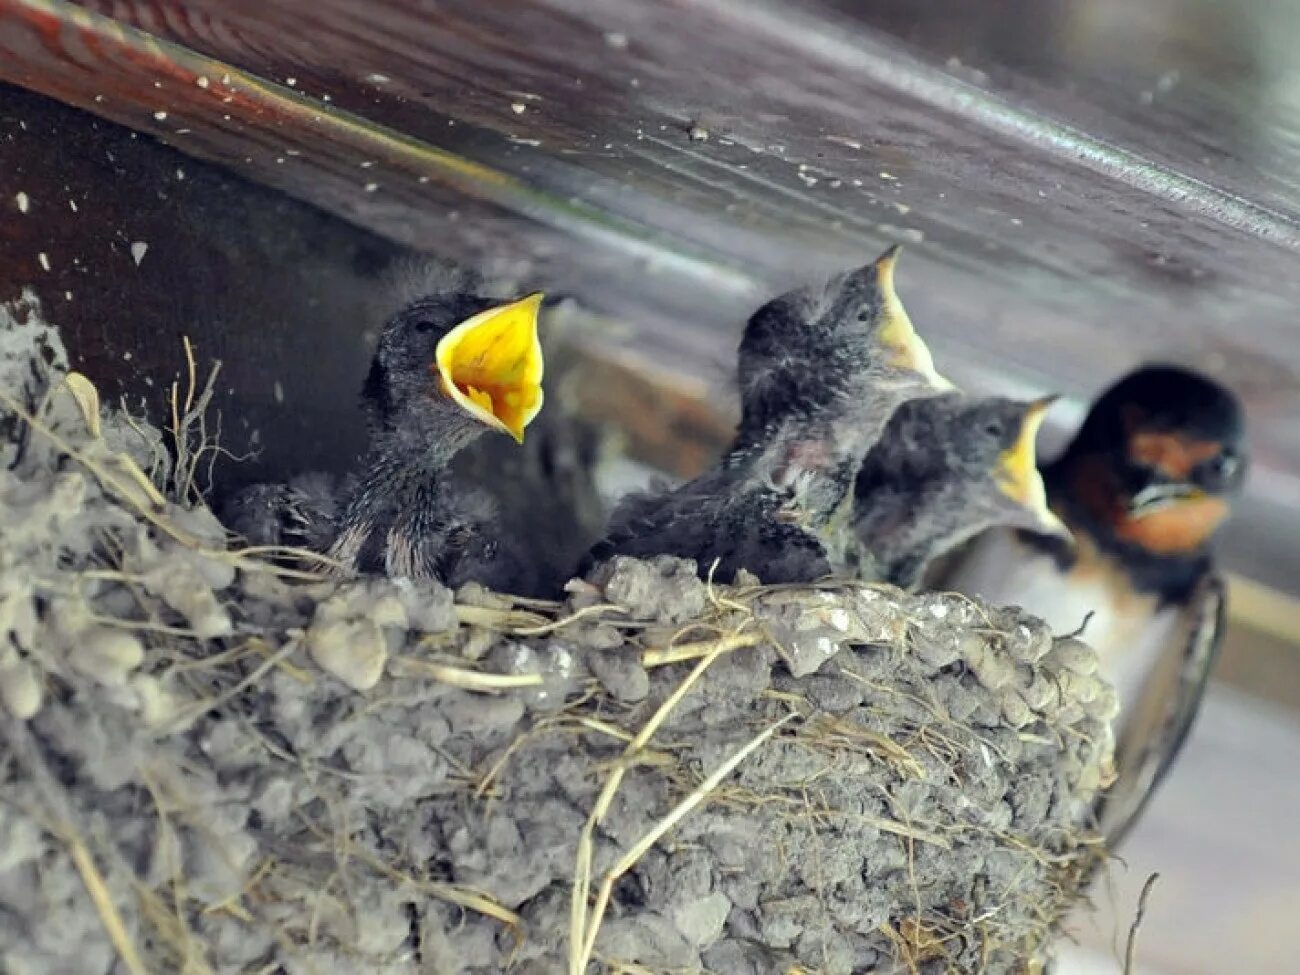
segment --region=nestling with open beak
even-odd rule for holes
[[[543,358],[537,331],[540,293],[506,304],[460,292],[428,295],[407,305],[384,324],[363,394],[373,420],[370,449],[356,483],[342,505],[337,535],[326,554],[352,571],[418,578],[435,578],[453,587],[472,580],[509,592],[518,585],[522,568],[510,554],[510,546],[492,532],[493,504],[486,498],[450,482],[447,468],[454,455],[487,431],[499,431],[522,443],[525,429],[542,407]]]
[[[829,574],[851,571],[852,532],[846,531],[852,502],[851,486],[864,457],[899,404],[915,397],[934,395],[953,387],[936,372],[928,349],[915,332],[894,290],[895,247],[870,265],[834,276],[821,288],[801,288],[770,301],[751,316],[739,347],[738,376],[743,414],[733,446],[712,470],[670,493],[625,497],[614,513],[606,537],[589,552],[586,568],[619,554],[646,557],[665,553],[695,560],[699,571],[727,582],[743,567],[768,583],[807,582]]]
[[[1121,841],[1174,761],[1198,711],[1223,634],[1224,586],[1213,565],[1211,543],[1243,483],[1247,465],[1243,414],[1236,396],[1210,379],[1174,366],[1147,366],[1129,374],[1100,397],[1063,455],[1043,469],[1049,504],[1074,533],[1075,547],[1042,536],[993,532],[979,540],[943,585],[999,602],[1019,604],[1062,633],[1074,631],[1092,613],[1082,637],[1098,651],[1103,675],[1114,685],[1118,696],[1116,780],[1098,810],[1098,821],[1111,846]]]
[[[953,393],[905,403],[897,410],[865,460],[855,482],[854,525],[863,559],[859,569],[861,577],[914,589],[930,562],[987,529],[1000,524],[1069,538],[1068,530],[1048,507],[1043,481],[1035,463],[1035,438],[1054,396],[1026,403],[998,397],[973,398]]]

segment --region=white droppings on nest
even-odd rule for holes
[[[153,118],[157,121],[165,121],[168,117],[168,112],[164,110],[158,110],[153,113]]]
[[[136,266],[140,266],[147,253],[149,246],[146,242],[137,241],[130,244],[130,253]]]
[[[16,203],[20,213],[25,214],[29,213],[30,204],[30,200],[27,193],[20,191],[15,196]]]
[[[527,109],[527,105],[523,102],[516,101],[510,104],[510,108],[513,113],[517,115],[522,115]]]
[[[205,76],[198,76],[195,80],[195,84],[202,89],[208,89],[210,85],[209,79]]]
[[[43,688],[37,669],[21,657],[11,644],[0,647],[0,702],[13,718],[26,721],[39,712],[43,699]]]
[[[51,271],[51,263],[48,255],[44,252],[40,252],[37,256],[40,265],[44,271],[49,272]]]

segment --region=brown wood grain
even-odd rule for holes
[[[87,0],[79,9],[45,0],[0,0],[0,75],[122,122],[405,243],[476,262],[491,254],[526,262],[537,277],[637,326],[630,343],[659,366],[719,385],[728,374],[738,325],[761,294],[867,256],[896,238],[910,244],[899,286],[944,369],[972,387],[1091,394],[1121,370],[1150,357],[1190,362],[1223,377],[1244,393],[1252,414],[1257,469],[1235,556],[1277,584],[1294,585],[1300,537],[1300,342],[1295,342],[1295,212],[1274,178],[1257,199],[1243,145],[1231,170],[1193,159],[1182,116],[1158,154],[1134,134],[1136,109],[1109,131],[1133,140],[1145,155],[1058,123],[1039,107],[1073,104],[1039,97],[1051,79],[997,89],[948,59],[932,36],[913,49],[880,31],[898,27],[824,3],[633,0],[444,0],[433,7],[408,1]],[[1069,78],[1074,53],[1062,34],[1043,50]],[[1201,113],[1220,158],[1235,146],[1207,108]],[[1096,89],[1118,98],[1120,74]],[[693,122],[709,132],[706,142],[689,138]]]

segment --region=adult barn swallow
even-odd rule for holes
[[[1077,631],[1087,617],[1082,637],[1098,651],[1102,672],[1117,689],[1116,781],[1098,810],[1098,823],[1112,847],[1124,837],[1175,760],[1196,715],[1220,647],[1224,622],[1224,584],[1212,565],[1211,544],[1243,482],[1247,466],[1243,413],[1237,397],[1210,379],[1180,368],[1154,365],[1137,369],[1103,394],[1062,456],[1043,470],[1049,504],[1075,535],[1075,547],[1031,533],[992,533],[980,540],[945,583],[950,588],[1025,608],[1061,632]]]
[[[522,443],[525,429],[542,407],[543,358],[537,332],[540,293],[507,304],[458,291],[429,294],[408,304],[384,324],[363,392],[372,426],[369,454],[341,506],[336,535],[326,554],[347,568],[359,572],[437,579],[453,587],[470,580],[508,591],[520,584],[522,568],[506,541],[493,533],[494,506],[488,498],[453,482],[447,467],[458,452],[489,430],[500,431]]]
[[[853,525],[862,555],[860,576],[910,589],[918,585],[928,564],[988,528],[1005,524],[1068,539],[1068,531],[1048,506],[1044,484],[1035,461],[1035,438],[1054,396],[1025,403],[1000,397],[974,398],[954,393],[910,401],[900,406],[865,459],[855,481]]]
[[[895,247],[870,265],[834,276],[823,287],[798,289],[768,302],[749,318],[737,355],[742,416],[733,446],[711,471],[666,494],[629,496],[615,509],[606,537],[588,553],[586,567],[619,554],[645,557],[664,553],[695,560],[701,574],[715,566],[719,579],[729,580],[743,567],[769,583],[806,582],[846,568],[853,481],[865,455],[899,404],[913,397],[938,394],[952,386],[935,371],[929,351],[914,329],[894,290]]]

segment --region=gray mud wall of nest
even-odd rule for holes
[[[193,475],[208,460],[201,369],[171,391],[164,431],[99,401],[92,379],[69,373],[59,339],[31,300],[4,309],[0,353],[0,702],[4,703],[0,811],[0,970],[17,975],[181,973],[715,973],[1042,972],[1061,919],[1102,854],[1083,824],[1111,760],[1108,696],[1090,649],[1021,614],[957,596],[854,584],[795,587],[707,585],[688,562],[618,560],[559,604],[391,580],[335,581],[236,547],[196,494]]]

